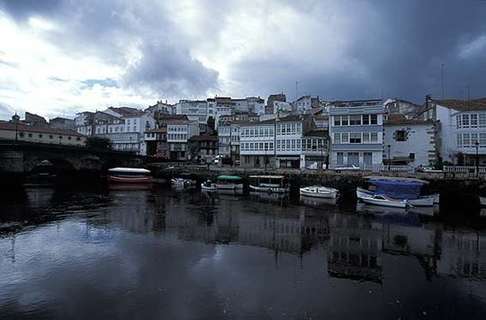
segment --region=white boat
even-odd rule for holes
[[[192,185],[192,181],[188,179],[180,178],[172,178],[170,183],[176,187],[187,187]]]
[[[151,172],[149,170],[141,168],[137,168],[115,167],[117,168],[112,168],[108,170],[108,181],[111,183],[134,184],[144,184],[151,183],[152,179],[150,175]]]
[[[241,177],[237,176],[221,175],[217,177],[216,188],[219,190],[242,191],[243,189],[243,183]]]
[[[217,189],[217,188],[216,184],[209,180],[208,180],[205,182],[201,183],[201,190],[204,191],[210,192],[212,191],[216,191]]]
[[[337,196],[339,191],[337,190],[338,189],[321,186],[310,186],[306,187],[300,188],[300,195],[303,196],[322,198],[326,198],[335,199]]]
[[[409,205],[407,200],[403,200],[395,199],[380,194],[376,194],[367,190],[358,187],[356,191],[357,198],[363,202],[368,204],[382,206],[398,208],[407,208]]]
[[[418,207],[430,207],[434,206],[435,203],[436,205],[436,195],[432,195],[428,196],[422,196],[416,199],[409,199],[408,202],[411,206]]]
[[[288,184],[284,176],[262,175],[257,176],[250,176],[250,186],[249,184],[250,191],[258,192],[279,193],[288,193],[290,189],[289,190]]]

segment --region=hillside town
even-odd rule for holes
[[[185,161],[190,163],[239,166],[248,168],[345,169],[378,171],[390,166],[412,169],[439,168],[444,164],[477,166],[486,164],[486,99],[458,100],[441,100],[427,96],[423,104],[417,104],[401,99],[383,99],[340,101],[326,101],[317,96],[304,96],[289,102],[285,94],[280,93],[269,96],[266,100],[260,97],[235,98],[218,96],[204,100],[181,100],[174,104],[160,101],[143,109],[128,107],[110,107],[102,111],[85,111],[77,113],[74,119],[60,118],[46,119],[38,115],[26,112],[23,120],[16,113],[10,121],[0,121],[0,139],[25,142],[83,146],[91,136],[108,139],[113,150],[135,153],[159,161]]]

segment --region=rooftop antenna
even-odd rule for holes
[[[295,86],[295,100],[299,99],[298,98],[298,81],[296,81]]]

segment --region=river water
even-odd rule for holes
[[[399,212],[357,207],[346,199],[337,205],[310,200],[302,202],[294,196],[290,199],[266,196],[207,195],[196,190],[179,191],[168,188],[149,190],[104,190],[89,191],[31,187],[4,199],[0,219],[0,319],[460,319],[486,319],[486,229],[481,230],[482,218],[465,221],[458,219],[447,220],[435,212]]]

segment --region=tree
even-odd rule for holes
[[[112,144],[110,139],[102,137],[88,137],[86,141],[86,147],[91,148],[89,149],[104,150],[112,150]]]

